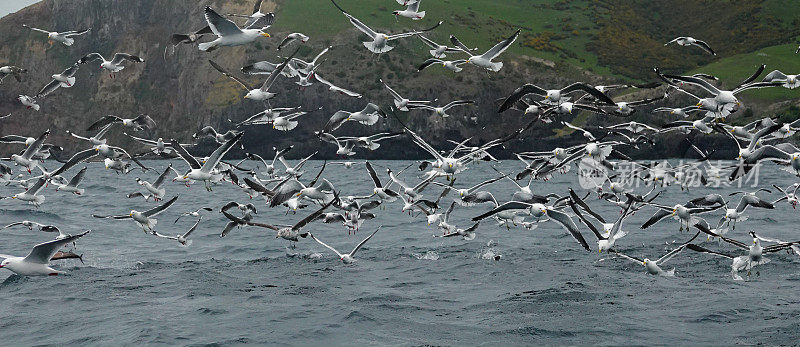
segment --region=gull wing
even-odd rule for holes
[[[51,259],[61,247],[68,244],[76,241],[76,240],[89,233],[89,230],[77,235],[70,236],[60,240],[55,240],[39,244],[33,247],[32,251],[23,260],[27,262],[39,264],[48,264]]]
[[[284,61],[284,62],[277,66],[273,72],[269,76],[265,82],[262,85],[260,89],[263,91],[267,91],[281,73],[289,63],[297,52],[299,51],[300,47],[297,47],[293,53],[288,57]]]
[[[192,169],[200,169],[201,166],[197,159],[190,154],[186,150],[177,140],[171,139],[169,144],[178,154]]]
[[[335,253],[341,258],[343,255],[334,248],[331,246],[330,246],[316,238],[313,234],[309,233],[309,236],[313,239],[318,243],[323,246],[331,250]]]
[[[56,176],[61,174],[72,167],[83,161],[96,155],[97,151],[94,149],[89,149],[79,152],[74,155],[65,163],[57,170],[50,174],[51,177]]]
[[[494,59],[502,53],[516,40],[520,33],[520,28],[515,33],[503,41],[497,44],[482,55],[483,58],[490,60]]]
[[[364,24],[359,20],[349,14],[338,5],[335,1],[331,0],[332,3],[348,18],[352,25],[353,25],[358,29],[368,36],[373,39],[377,36],[376,32]]]
[[[359,249],[377,233],[382,227],[383,226],[379,226],[375,231],[363,240],[350,252],[350,256],[353,257]]]
[[[326,210],[330,206],[335,203],[339,201],[338,194],[335,194],[334,199],[324,205],[319,209],[302,220],[301,220],[292,226],[292,230],[298,230],[302,229],[305,225],[314,220]]]
[[[516,201],[510,201],[498,206],[495,208],[483,214],[476,217],[472,218],[472,221],[479,221],[486,218],[503,211],[508,210],[521,210],[528,209],[532,206],[527,203]]]
[[[79,171],[68,183],[67,185],[72,187],[76,187],[82,180],[85,175],[85,173],[87,169],[87,167],[85,167]]]
[[[225,76],[232,79],[237,82],[248,91],[254,89],[243,80],[236,76],[230,73],[220,66],[215,62],[214,61],[209,59],[209,62],[214,68]],[[270,77],[272,76],[271,74]]]
[[[215,150],[212,153],[207,160],[200,169],[203,172],[209,172],[215,168],[219,163],[227,152],[232,149],[235,144],[243,137],[244,133],[241,132],[229,140],[225,143],[221,145]]]
[[[372,166],[369,161],[365,161],[365,165],[370,176],[376,188],[382,188],[382,185],[380,180]]]
[[[237,25],[233,22],[225,18],[220,15],[214,10],[207,6],[204,10],[205,14],[205,18],[209,25],[213,33],[218,36],[234,35],[241,34],[242,32]]]
[[[588,244],[580,232],[572,219],[566,214],[560,211],[549,208],[547,210],[547,214],[551,219],[559,224],[567,230],[570,234],[585,250],[590,251],[589,245]]]
[[[147,217],[152,217],[157,215],[165,210],[171,206],[178,198],[178,196],[176,196],[171,199],[165,203],[152,209],[148,210],[142,213]]]
[[[33,27],[31,27],[26,24],[22,24],[22,26],[32,30],[48,34],[50,33],[49,31]]]
[[[610,105],[616,105],[616,103],[609,97],[606,94],[587,84],[579,82],[576,82],[560,90],[561,94],[564,95],[577,91],[582,91],[587,93],[591,95],[600,101]]]
[[[515,90],[506,98],[498,109],[498,114],[512,107],[520,100],[526,95],[530,94],[534,94],[543,96],[547,94],[547,91],[535,85],[531,84],[525,84]]]
[[[141,58],[137,56],[125,53],[116,53],[113,57],[111,63],[116,65],[121,63],[126,60],[134,62],[144,62],[144,59]]]

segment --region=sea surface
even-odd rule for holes
[[[167,198],[179,195],[178,201],[158,218],[157,231],[172,235],[182,233],[195,223],[191,216],[172,223],[180,213],[208,205],[216,210],[206,214],[189,247],[146,234],[130,220],[94,219],[91,214],[128,214],[131,209],[146,210],[157,204],[124,196],[139,189],[134,177],[152,181],[159,173],[135,171],[119,176],[97,163],[89,163],[82,197],[55,191],[53,184],[43,190],[47,201],[38,209],[12,199],[0,200],[0,225],[26,219],[57,226],[67,233],[92,232],[78,241],[76,252],[84,255],[85,265],[75,260],[57,260],[56,267],[69,273],[65,276],[28,278],[0,269],[0,340],[6,345],[74,344],[133,345],[137,344],[190,345],[253,343],[287,345],[342,344],[369,345],[448,345],[543,344],[662,345],[797,344],[800,330],[800,258],[783,252],[767,256],[773,261],[755,268],[745,282],[731,279],[730,260],[684,251],[663,267],[676,269],[674,277],[649,276],[641,265],[595,252],[586,252],[558,225],[547,221],[534,230],[499,227],[488,219],[481,225],[474,240],[432,238],[439,231],[426,225],[424,218],[401,213],[399,200],[374,211],[379,217],[366,222],[354,236],[340,225],[313,223],[307,229],[341,251],[348,251],[381,224],[384,228],[358,252],[355,264],[343,265],[334,254],[310,239],[303,239],[293,248],[269,230],[251,227],[234,230],[223,239],[218,236],[226,222],[218,208],[229,201],[252,202],[258,207],[257,222],[292,224],[314,210],[310,207],[288,216],[284,208],[268,209],[260,196],[250,199],[232,184],[222,183],[208,193],[200,183],[188,188],[177,183],[167,183]],[[634,256],[656,259],[695,233],[679,232],[677,221],[665,220],[644,231],[638,227],[655,211],[648,206],[626,220],[623,228],[630,233],[615,248]],[[783,202],[773,210],[747,209],[748,218],[727,235],[749,243],[748,230],[784,240],[800,240],[800,212]],[[330,164],[324,174],[344,195],[369,194],[373,186],[362,164],[349,169]],[[25,256],[33,245],[52,239],[53,235],[18,227],[0,230],[0,253]],[[692,188],[688,193],[672,186],[657,201],[670,206],[709,192],[732,193],[736,187]],[[566,194],[569,186],[579,189],[574,171],[545,182],[533,182],[533,192]],[[759,186],[787,186],[797,179],[773,166],[760,169]],[[485,162],[458,175],[456,186],[465,187],[496,175]],[[484,205],[468,208],[457,206],[450,221],[465,229],[473,217],[491,208]],[[590,196],[589,204],[609,219],[617,218],[620,209]],[[516,187],[506,180],[488,187],[500,201],[508,200]],[[386,166],[397,172],[411,162],[377,161],[376,169],[383,178]],[[741,254],[740,250],[699,237],[705,247]],[[311,179],[322,162],[307,162],[304,182]],[[500,170],[515,173],[521,165],[509,161],[496,164]],[[407,182],[417,182],[414,166],[402,175]],[[0,187],[0,195],[7,196],[20,191],[20,187]],[[585,237],[596,250],[594,235],[583,226]],[[166,161],[148,161],[148,165],[164,170]],[[723,212],[710,213],[708,221],[714,225]],[[438,196],[439,189],[424,191],[427,198]],[[774,200],[780,196],[773,190],[773,194],[759,193]],[[77,168],[65,175],[69,180]],[[47,162],[48,170],[58,163]]]

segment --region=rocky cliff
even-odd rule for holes
[[[11,64],[28,68],[29,72],[21,83],[8,79],[0,87],[0,112],[16,114],[0,123],[0,133],[34,136],[47,128],[52,129],[51,141],[73,150],[85,145],[66,139],[65,129],[81,134],[97,118],[107,114],[129,117],[142,113],[149,114],[158,124],[158,129],[148,136],[189,140],[192,133],[207,124],[221,130],[231,129],[234,122],[265,109],[262,103],[242,99],[243,93],[239,86],[213,69],[207,62],[212,59],[236,74],[243,65],[259,60],[280,61],[275,47],[286,34],[295,31],[314,31],[321,21],[347,21],[341,16],[310,16],[307,20],[281,21],[281,3],[265,1],[261,11],[275,10],[278,16],[270,38],[245,46],[227,47],[208,53],[199,51],[195,46],[180,46],[172,53],[166,53],[169,35],[176,32],[191,32],[204,26],[203,7],[210,6],[222,13],[250,13],[252,1],[170,0],[131,1],[127,0],[47,0],[0,19],[0,65]],[[496,100],[525,82],[556,86],[579,80],[600,84],[620,79],[599,76],[572,65],[517,53],[501,57],[506,64],[500,73],[490,74],[470,68],[458,74],[432,69],[417,73],[416,66],[427,58],[425,48],[414,38],[399,42],[392,52],[378,56],[369,54],[360,43],[360,33],[345,24],[347,29],[334,35],[311,39],[299,52],[300,57],[310,58],[329,45],[334,46],[318,72],[334,84],[362,93],[365,97],[358,99],[330,93],[320,84],[300,90],[293,80],[281,78],[274,87],[281,92],[271,103],[277,107],[303,106],[305,110],[323,109],[300,118],[300,127],[288,133],[276,131],[267,126],[248,127],[244,140],[246,146],[267,153],[274,146],[296,144],[298,156],[321,148],[324,155],[331,156],[335,147],[317,141],[313,135],[337,109],[358,110],[370,101],[383,106],[391,106],[391,98],[378,81],[382,79],[411,99],[436,99],[443,104],[455,99],[473,99],[477,105],[452,112],[452,118],[442,119],[421,111],[400,114],[401,119],[434,143],[444,144],[447,139],[460,140],[469,136],[477,143],[511,132],[527,122],[516,112],[496,113]],[[20,94],[33,95],[48,82],[50,75],[60,72],[89,52],[97,52],[109,57],[116,52],[125,52],[144,57],[143,64],[130,64],[113,79],[93,63],[80,66],[75,87],[56,91],[39,102],[43,108],[38,112],[24,109],[15,98]],[[552,128],[559,127],[541,125],[508,146],[529,150],[548,148],[569,141],[571,137],[557,137]],[[22,24],[53,30],[71,30],[90,26],[93,30],[69,48],[59,43],[49,44],[45,35],[22,28]],[[393,140],[377,153],[366,153],[367,157],[395,158],[419,156],[420,152],[406,140]],[[336,135],[363,135],[381,129],[400,130],[399,124],[393,119],[388,119],[371,128],[356,124],[345,124]],[[500,26],[493,42],[475,42],[466,36],[461,40],[485,50],[513,30],[514,25],[506,23]],[[598,123],[614,121],[588,115],[577,115],[579,122]],[[120,128],[111,133],[113,143],[129,145]],[[438,41],[446,42],[447,31],[433,34]],[[261,82],[264,77],[246,76],[253,85]],[[642,110],[634,118],[645,121],[650,115]],[[680,155],[671,149],[658,155]],[[470,122],[469,117],[477,117],[477,124]],[[4,153],[18,148],[3,148]]]

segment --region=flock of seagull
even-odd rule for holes
[[[457,100],[435,107],[435,100],[412,100],[381,79],[392,104],[384,107],[368,101],[362,110],[339,110],[315,133],[320,141],[336,146],[336,154],[347,158],[361,150],[377,151],[383,141],[407,138],[429,155],[429,159],[397,171],[365,161],[325,162],[317,172],[307,175],[303,165],[317,153],[312,153],[293,165],[284,158],[293,148],[274,149],[272,159],[249,153],[240,162],[225,161],[226,154],[238,147],[249,126],[266,124],[281,132],[293,131],[304,112],[301,106],[271,107],[277,93],[272,89],[277,78],[295,79],[300,88],[319,82],[344,97],[362,98],[362,94],[337,86],[323,78],[317,71],[331,47],[325,48],[309,62],[295,57],[298,48],[311,38],[299,31],[286,36],[277,47],[278,51],[296,45],[292,53],[276,62],[262,61],[240,68],[243,75],[268,75],[261,85],[251,85],[243,77],[209,59],[210,66],[242,87],[244,99],[263,104],[266,108],[223,133],[207,125],[192,137],[213,139],[219,146],[206,158],[195,157],[187,149],[194,145],[174,139],[152,139],[128,134],[157,129],[155,120],[145,114],[130,119],[107,115],[90,124],[85,135],[68,132],[86,147],[65,159],[62,147],[48,142],[49,129],[33,137],[9,134],[0,137],[0,142],[19,147],[18,153],[4,159],[28,174],[15,174],[10,165],[0,164],[0,183],[20,187],[21,192],[7,198],[40,207],[45,203],[45,189],[52,181],[56,191],[79,195],[87,193],[80,186],[88,168],[79,164],[92,160],[104,160],[105,168],[126,175],[136,167],[159,174],[153,181],[134,178],[140,189],[126,196],[155,202],[153,209],[93,217],[132,221],[146,234],[188,246],[202,221],[217,209],[228,222],[219,237],[241,228],[265,228],[293,244],[308,238],[331,250],[345,263],[352,263],[359,249],[379,232],[380,226],[347,254],[334,249],[310,231],[312,223],[341,224],[351,235],[397,200],[402,212],[425,218],[428,228],[435,228],[434,236],[472,240],[489,219],[501,227],[535,229],[540,223],[555,222],[573,237],[579,249],[593,250],[583,233],[590,232],[597,239],[594,248],[640,265],[649,274],[672,275],[675,269],[665,270],[665,263],[686,249],[729,259],[733,278],[767,261],[766,254],[783,251],[800,255],[800,241],[783,241],[751,231],[741,236],[733,230],[753,210],[797,207],[799,182],[785,188],[773,186],[779,198],[767,198],[770,189],[700,196],[674,204],[656,200],[663,190],[677,186],[688,191],[689,170],[705,169],[701,184],[719,180],[740,180],[763,162],[771,162],[800,177],[800,150],[788,141],[800,127],[799,121],[784,123],[768,117],[743,126],[728,125],[724,121],[742,107],[737,94],[755,88],[797,88],[798,77],[775,70],[760,80],[765,65],[737,85],[722,87],[715,76],[699,74],[689,76],[666,74],[654,68],[653,81],[636,85],[593,86],[579,81],[564,87],[524,84],[500,102],[498,112],[520,112],[531,121],[501,137],[473,147],[469,138],[452,144],[451,150],[438,149],[403,123],[396,113],[423,110],[445,119],[452,108],[469,106],[474,100]],[[439,65],[455,73],[469,67],[478,71],[497,72],[504,66],[497,58],[519,37],[519,30],[481,54],[451,35],[449,45],[439,44],[423,35],[441,25],[441,21],[427,29],[391,34],[379,33],[332,1],[345,18],[369,39],[362,44],[373,54],[387,54],[398,40],[417,38],[429,49],[430,57],[417,67],[418,71]],[[586,140],[578,145],[541,152],[515,152],[522,169],[514,175],[500,172],[471,187],[460,185],[458,177],[478,162],[497,162],[492,153],[536,124],[551,124],[581,133]],[[252,43],[265,36],[276,15],[261,12],[261,0],[256,1],[252,14],[220,14],[208,6],[204,10],[207,27],[187,34],[172,34],[168,48],[197,44],[198,49],[207,52]],[[624,149],[654,146],[653,137],[669,132],[724,134],[739,153],[736,162],[727,167],[716,167],[708,160],[714,150],[703,150],[692,144],[699,160],[680,165],[635,163],[623,153]],[[171,180],[188,187],[201,181],[207,191],[226,181],[241,188],[243,198],[263,198],[266,204],[230,202],[219,208],[203,206],[181,214],[173,224],[184,218],[197,219],[186,232],[167,235],[157,218],[180,198],[166,193]],[[679,230],[697,230],[691,238],[654,260],[625,253],[626,219],[643,208],[654,214],[641,228],[646,229],[670,216],[679,222]],[[20,220],[1,229],[25,227],[59,234],[54,240],[36,245],[26,257],[3,255],[0,267],[26,276],[63,274],[50,266],[52,260],[82,257],[67,248],[89,233],[67,234],[55,226]],[[40,110],[38,102],[59,89],[75,86],[78,67],[95,62],[113,78],[128,63],[143,63],[145,59],[119,51],[109,60],[99,53],[90,53],[56,75],[35,96],[19,95],[19,102],[29,109]],[[654,112],[665,112],[678,119],[660,128],[630,120],[611,126],[580,127],[560,118],[579,110],[625,119],[643,105],[668,102],[675,94],[695,98],[695,104],[656,108]],[[327,164],[363,171],[374,187],[366,196],[346,195],[323,175]],[[537,194],[532,183],[572,172],[580,179],[591,179],[595,186],[580,193],[570,188],[561,194]],[[334,135],[345,122],[356,122],[368,128],[387,117],[394,117],[402,128],[360,137]],[[306,208],[312,211],[292,225],[273,225],[257,219],[259,208],[284,208],[288,214]],[[124,127],[126,135],[145,147],[136,151],[112,145],[106,135],[111,127]],[[181,158],[190,168],[180,172],[169,163],[162,171],[145,166],[138,158]],[[25,26],[67,46],[91,29],[57,32]],[[392,15],[423,21],[426,11],[420,11],[421,0],[397,0],[406,9],[393,11]],[[658,97],[633,101],[616,101],[613,92],[635,89],[657,90]],[[455,208],[486,206],[468,222],[451,219]],[[620,212],[612,216],[599,214],[586,198],[596,193],[598,202],[618,207]],[[717,55],[706,42],[681,36],[667,43],[699,47],[710,54]],[[517,190],[512,196],[497,198],[487,187],[509,181]],[[28,70],[16,65],[0,67],[0,82],[9,75],[19,81]],[[49,172],[43,165],[45,159],[57,159],[62,166]],[[645,182],[646,194],[624,183],[629,180]],[[701,242],[711,238],[721,241],[707,246]],[[629,163],[634,170],[621,170],[622,163]],[[461,59],[444,60],[452,55]]]

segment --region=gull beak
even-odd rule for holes
[[[133,214],[134,213],[129,213],[129,216],[132,216]]]
[[[249,95],[245,95],[244,97],[245,99],[249,98]]]
[[[264,37],[269,38],[271,37],[269,33],[261,33],[260,35]]]
[[[16,196],[13,196],[10,198],[15,199],[16,199]]]
[[[648,262],[644,261],[642,263],[643,265],[647,265],[645,264]]]
[[[186,179],[188,179],[188,176],[183,176],[184,181]]]
[[[702,105],[703,104],[699,102],[695,105],[698,107],[701,107]]]
[[[298,197],[302,194],[300,193],[295,194],[296,197]]]
[[[98,152],[99,150],[99,148],[95,148],[95,151]]]
[[[742,104],[739,102],[734,103],[738,106],[739,106]]]
[[[602,253],[602,249],[598,248],[598,253]]]
[[[674,216],[676,213],[677,209],[673,209],[672,215]]]

